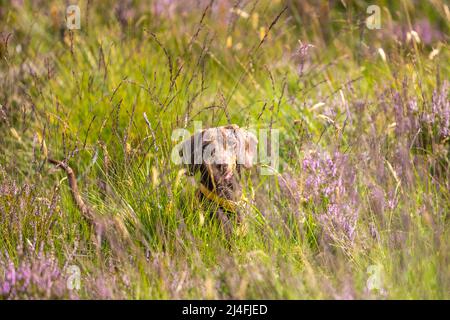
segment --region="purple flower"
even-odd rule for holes
[[[450,101],[448,97],[449,81],[444,81],[440,88],[438,88],[433,91],[432,98],[431,102],[432,112],[428,117],[428,121],[432,124],[437,126],[440,134],[442,138],[446,138],[450,136]]]
[[[408,40],[408,33],[412,31],[416,31],[420,39],[425,45],[430,45],[438,41],[444,40],[445,36],[440,30],[432,25],[429,20],[423,19],[413,23],[412,27],[405,25],[395,24],[392,29],[386,29],[384,36],[390,38],[393,36],[398,40],[407,44]]]
[[[314,47],[314,45],[308,43],[304,44],[300,41],[299,40],[299,45],[296,51],[293,55],[293,56],[295,60],[298,65],[298,74],[300,77],[303,73],[304,66],[308,56],[308,52],[310,48]]]
[[[278,180],[280,188],[280,189],[283,193],[284,194],[294,199],[295,202],[299,202],[301,197],[301,195],[299,191],[299,187],[297,179],[289,173],[283,173],[279,178]]]
[[[355,170],[349,163],[347,156],[336,151],[332,157],[326,152],[311,151],[303,158],[303,171],[305,175],[304,180],[303,196],[308,199],[319,208],[325,206],[325,210],[319,213],[317,219],[323,229],[325,236],[334,241],[348,241],[353,242],[356,234],[356,225],[358,217],[357,196],[354,186],[355,176]]]
[[[66,276],[62,271],[56,259],[50,255],[43,254],[42,248],[39,254],[35,254],[31,248],[26,254],[22,254],[19,258],[19,262],[16,264],[11,260],[7,254],[0,255],[0,298],[7,299],[60,298],[68,297],[73,298],[75,294],[69,290],[66,285]]]

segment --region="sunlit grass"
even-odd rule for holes
[[[356,2],[347,7],[315,8],[317,15],[302,12],[305,7],[279,2],[250,2],[242,8],[249,16],[229,16],[229,3],[217,0],[217,7],[207,8],[207,2],[189,13],[157,14],[143,4],[143,10],[131,11],[128,26],[121,25],[115,15],[127,13],[104,3],[90,6],[88,28],[69,34],[51,12],[65,9],[56,0],[44,8],[7,6],[5,33],[17,28],[1,63],[1,102],[5,115],[0,124],[1,144],[0,169],[0,285],[7,280],[8,260],[17,265],[41,251],[56,258],[62,270],[69,264],[81,267],[81,290],[74,293],[81,298],[166,299],[176,298],[299,299],[405,298],[448,299],[450,277],[448,220],[449,202],[449,137],[441,139],[438,124],[401,127],[403,122],[434,112],[432,95],[449,77],[448,22],[442,1],[416,7],[384,1],[382,29],[374,32],[358,25],[357,13],[365,15],[365,6]],[[205,127],[234,123],[247,128],[274,128],[280,130],[280,173],[263,177],[257,168],[245,173],[244,186],[253,203],[247,211],[248,232],[240,232],[238,226],[230,240],[226,238],[212,210],[197,202],[195,182],[169,160],[174,144],[170,135],[175,128],[193,129],[193,121],[203,121]],[[108,224],[98,231],[84,220],[71,197],[65,174],[45,163],[45,155],[67,160],[76,171],[83,197]],[[310,149],[332,157],[339,173],[325,185],[345,185],[343,191],[313,191],[307,179],[316,179],[320,172],[308,172],[303,162]],[[427,18],[444,37],[429,44],[403,41],[394,37],[394,24],[408,25]],[[342,225],[327,225],[323,218],[335,203],[350,206],[350,214],[357,214],[354,240],[346,236]],[[0,291],[2,298],[72,298],[68,291],[52,291],[48,297],[31,288],[27,292]],[[382,291],[369,289],[373,265],[380,271]],[[298,56],[299,41],[313,45],[304,56]],[[411,117],[407,108],[412,100],[417,101],[417,109]],[[348,165],[340,164],[340,157],[347,157]],[[431,59],[430,53],[439,47],[439,53]]]

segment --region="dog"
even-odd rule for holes
[[[212,204],[209,208],[216,207],[217,216],[228,239],[232,233],[232,217],[240,224],[244,215],[240,210],[242,199],[241,173],[243,169],[249,169],[254,165],[258,140],[254,134],[234,124],[206,129],[193,135],[182,143],[179,154],[187,168],[187,175],[194,175],[199,171],[200,179],[197,195],[200,201]]]

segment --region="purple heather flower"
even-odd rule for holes
[[[297,179],[289,173],[283,173],[281,177],[278,180],[280,188],[280,189],[283,193],[284,194],[289,196],[293,198],[296,202],[300,201],[301,196],[299,191],[299,187]]]
[[[426,45],[431,45],[436,42],[444,40],[445,36],[443,33],[432,25],[429,20],[423,19],[413,23],[412,28],[406,25],[397,24],[391,29],[385,29],[385,37],[390,37],[394,36],[398,40],[405,43],[408,41],[408,32],[415,31],[419,37],[421,41]]]
[[[431,123],[438,126],[440,135],[445,138],[450,136],[450,102],[448,89],[449,89],[449,81],[444,81],[440,88],[435,89],[432,95],[432,102],[431,100],[432,112],[429,118]]]
[[[306,43],[304,44],[300,41],[299,40],[299,45],[296,51],[293,55],[294,58],[298,64],[298,74],[300,77],[303,73],[304,66],[308,56],[308,52],[310,48],[314,47],[314,45]]]
[[[349,164],[347,156],[336,151],[332,157],[325,152],[312,151],[307,154],[303,160],[303,169],[305,176],[304,181],[303,196],[317,205],[317,207],[321,207],[321,204],[326,204],[326,210],[318,214],[318,221],[328,237],[336,241],[342,240],[352,242],[356,234],[356,224],[358,217],[356,193],[354,189],[355,171]]]
[[[0,297],[8,299],[29,298],[35,297],[37,298],[48,297],[46,298],[71,296],[66,287],[66,280],[57,262],[53,257],[44,255],[41,253],[37,255],[31,254],[20,257],[18,265],[16,265],[8,258],[0,257],[0,271],[2,266],[7,266],[4,271],[4,276],[0,278]]]
[[[417,21],[413,26],[413,30],[417,32],[422,42],[427,45],[431,44],[435,41],[443,40],[443,36],[442,32],[437,29],[433,28],[433,27],[430,23],[430,21],[426,19],[424,19]]]

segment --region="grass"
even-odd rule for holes
[[[1,5],[0,137],[0,297],[6,299],[50,298],[151,299],[446,299],[450,298],[449,229],[449,142],[448,55],[449,9],[443,2],[379,1],[382,17],[380,30],[368,30],[364,23],[367,6],[363,1],[316,5],[312,2],[252,1],[231,3],[201,1],[191,6],[173,2],[170,7],[160,7],[162,1],[81,2],[81,30],[70,31],[65,28],[64,5],[59,1],[15,3]],[[233,122],[244,128],[272,128],[280,131],[280,172],[270,176],[260,175],[260,166],[246,173],[244,187],[253,204],[248,210],[248,231],[242,234],[237,227],[231,239],[226,239],[219,224],[196,199],[195,179],[188,178],[169,158],[176,142],[170,138],[175,128],[193,129],[195,121],[202,121],[205,128]],[[47,156],[66,160],[75,169],[83,197],[105,223],[96,229],[84,220],[72,199],[64,173],[45,162]],[[68,290],[69,266],[81,268],[80,290]]]

